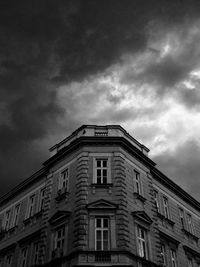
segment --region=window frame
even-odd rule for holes
[[[171,248],[170,249],[170,258],[172,267],[177,267],[177,254],[175,249]]]
[[[6,255],[6,257],[5,262],[6,260],[5,265],[7,267],[11,267],[12,265],[13,255],[11,254],[10,254]],[[9,263],[8,261],[9,258]]]
[[[15,205],[13,214],[12,227],[14,227],[18,225],[20,216],[21,203],[19,203]]]
[[[27,204],[27,206],[26,219],[31,218],[33,215],[34,217],[35,212],[36,198],[36,193],[32,194],[31,194],[28,199]],[[33,202],[32,200],[33,198]]]
[[[28,258],[28,246],[24,246],[26,247],[21,248],[21,252],[20,263],[20,267],[26,267],[27,266]],[[25,254],[24,256],[24,252],[25,250]]]
[[[184,209],[180,207],[179,208],[179,216],[182,228],[183,229],[185,229],[185,218]]]
[[[142,258],[146,259],[148,260],[150,255],[149,254],[149,246],[148,237],[148,233],[146,228],[141,226],[142,225],[137,224],[136,227],[137,246],[138,255]],[[143,232],[144,233],[144,237],[142,237],[141,233]]]
[[[42,211],[44,209],[45,195],[45,187],[41,189],[40,190],[39,195],[39,199],[38,212]]]
[[[153,189],[154,199],[156,207],[157,212],[160,213],[160,207],[159,194],[157,190]]]
[[[39,254],[39,247],[40,243],[41,242],[37,241],[33,243],[33,251],[32,264],[34,265],[38,264]]]
[[[6,211],[4,217],[3,228],[6,230],[4,231],[8,231],[10,229],[11,217],[11,209],[10,209]]]
[[[170,214],[169,201],[167,197],[165,196],[163,196],[163,204],[164,216],[165,218],[170,220]]]
[[[166,245],[163,243],[161,243],[161,253],[160,251],[162,262],[162,266],[167,266],[167,254]]]
[[[53,246],[53,250],[60,249],[64,252],[66,244],[66,225],[64,224],[62,225],[61,225],[55,228],[54,231]],[[58,231],[60,231],[61,229],[62,236],[58,238]],[[57,246],[59,241],[60,243],[61,241],[62,246],[60,247]],[[64,235],[63,233],[64,230]]]
[[[93,159],[93,184],[97,186],[105,186],[111,184],[111,158],[107,156],[95,156]],[[100,184],[98,181],[98,170],[99,170],[101,174],[100,175]],[[104,169],[106,172],[106,176],[105,180],[107,181],[104,181],[104,173],[103,175]],[[100,165],[99,167],[97,161],[101,161]],[[106,162],[106,166],[102,166],[104,165],[104,161]]]
[[[66,167],[65,169],[60,172],[59,179],[58,190],[64,190],[65,192],[69,192],[69,167]]]
[[[193,216],[189,213],[186,214],[187,222],[187,228],[189,233],[194,234],[194,227],[192,217]]]
[[[95,219],[95,251],[109,251],[110,249],[110,221],[109,217],[105,216],[96,216]],[[97,249],[97,242],[100,240],[97,240],[97,232],[100,232],[100,238],[101,236],[100,243],[101,249]],[[107,233],[107,249],[104,249],[104,241],[105,243],[104,234],[106,231]],[[97,224],[97,220],[100,220],[101,222],[101,227],[98,227]],[[104,227],[104,220],[107,220],[107,227]]]
[[[134,193],[135,193],[141,196],[143,195],[142,189],[141,174],[138,170],[134,169],[133,172],[133,177],[134,189]]]

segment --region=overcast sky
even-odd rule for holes
[[[150,149],[150,157],[157,163],[157,167],[196,198],[200,200],[200,82],[200,1],[167,0],[86,0],[80,1],[38,0],[11,1],[7,0],[0,3],[0,196],[42,167],[43,162],[49,157],[49,147],[60,141],[82,124],[121,124],[131,135]]]

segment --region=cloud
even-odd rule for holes
[[[160,169],[174,181],[181,186],[188,192],[192,194],[197,200],[200,200],[199,193],[199,173],[200,151],[200,146],[199,142],[195,142],[194,140],[189,140],[185,143],[181,144],[179,148],[173,153],[168,151],[158,156],[153,157],[153,160],[157,163],[157,167]]]

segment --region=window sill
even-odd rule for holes
[[[174,226],[175,222],[170,219],[165,217],[164,215],[159,212],[157,212],[157,215],[160,219],[165,221],[172,226]]]
[[[113,184],[112,183],[100,184],[92,183],[91,186],[97,188],[108,188],[113,186]]]
[[[59,202],[64,199],[66,199],[66,196],[70,195],[68,194],[70,193],[64,190],[58,190],[57,194],[55,198],[56,201]]]
[[[200,239],[199,238],[193,234],[191,233],[187,230],[183,228],[182,229],[182,230],[184,233],[185,234],[189,237],[193,238],[196,242]]]
[[[136,192],[133,193],[135,197],[136,198],[143,202],[143,204],[146,200],[147,199],[140,194]]]

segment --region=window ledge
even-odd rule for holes
[[[91,185],[92,187],[101,188],[108,188],[113,186],[113,184],[112,183],[100,184],[92,183]]]
[[[58,203],[60,201],[67,198],[65,197],[69,195],[69,194],[70,193],[64,190],[58,190],[57,194],[55,198]]]
[[[134,195],[135,197],[143,202],[147,201],[145,200],[147,199],[140,194],[136,192],[134,192]]]
[[[196,242],[200,239],[198,237],[191,233],[187,230],[183,228],[182,229],[182,230],[187,236],[193,238]]]
[[[159,212],[157,212],[157,216],[161,219],[166,221],[166,222],[172,226],[176,223],[170,219],[165,217],[164,215]]]

